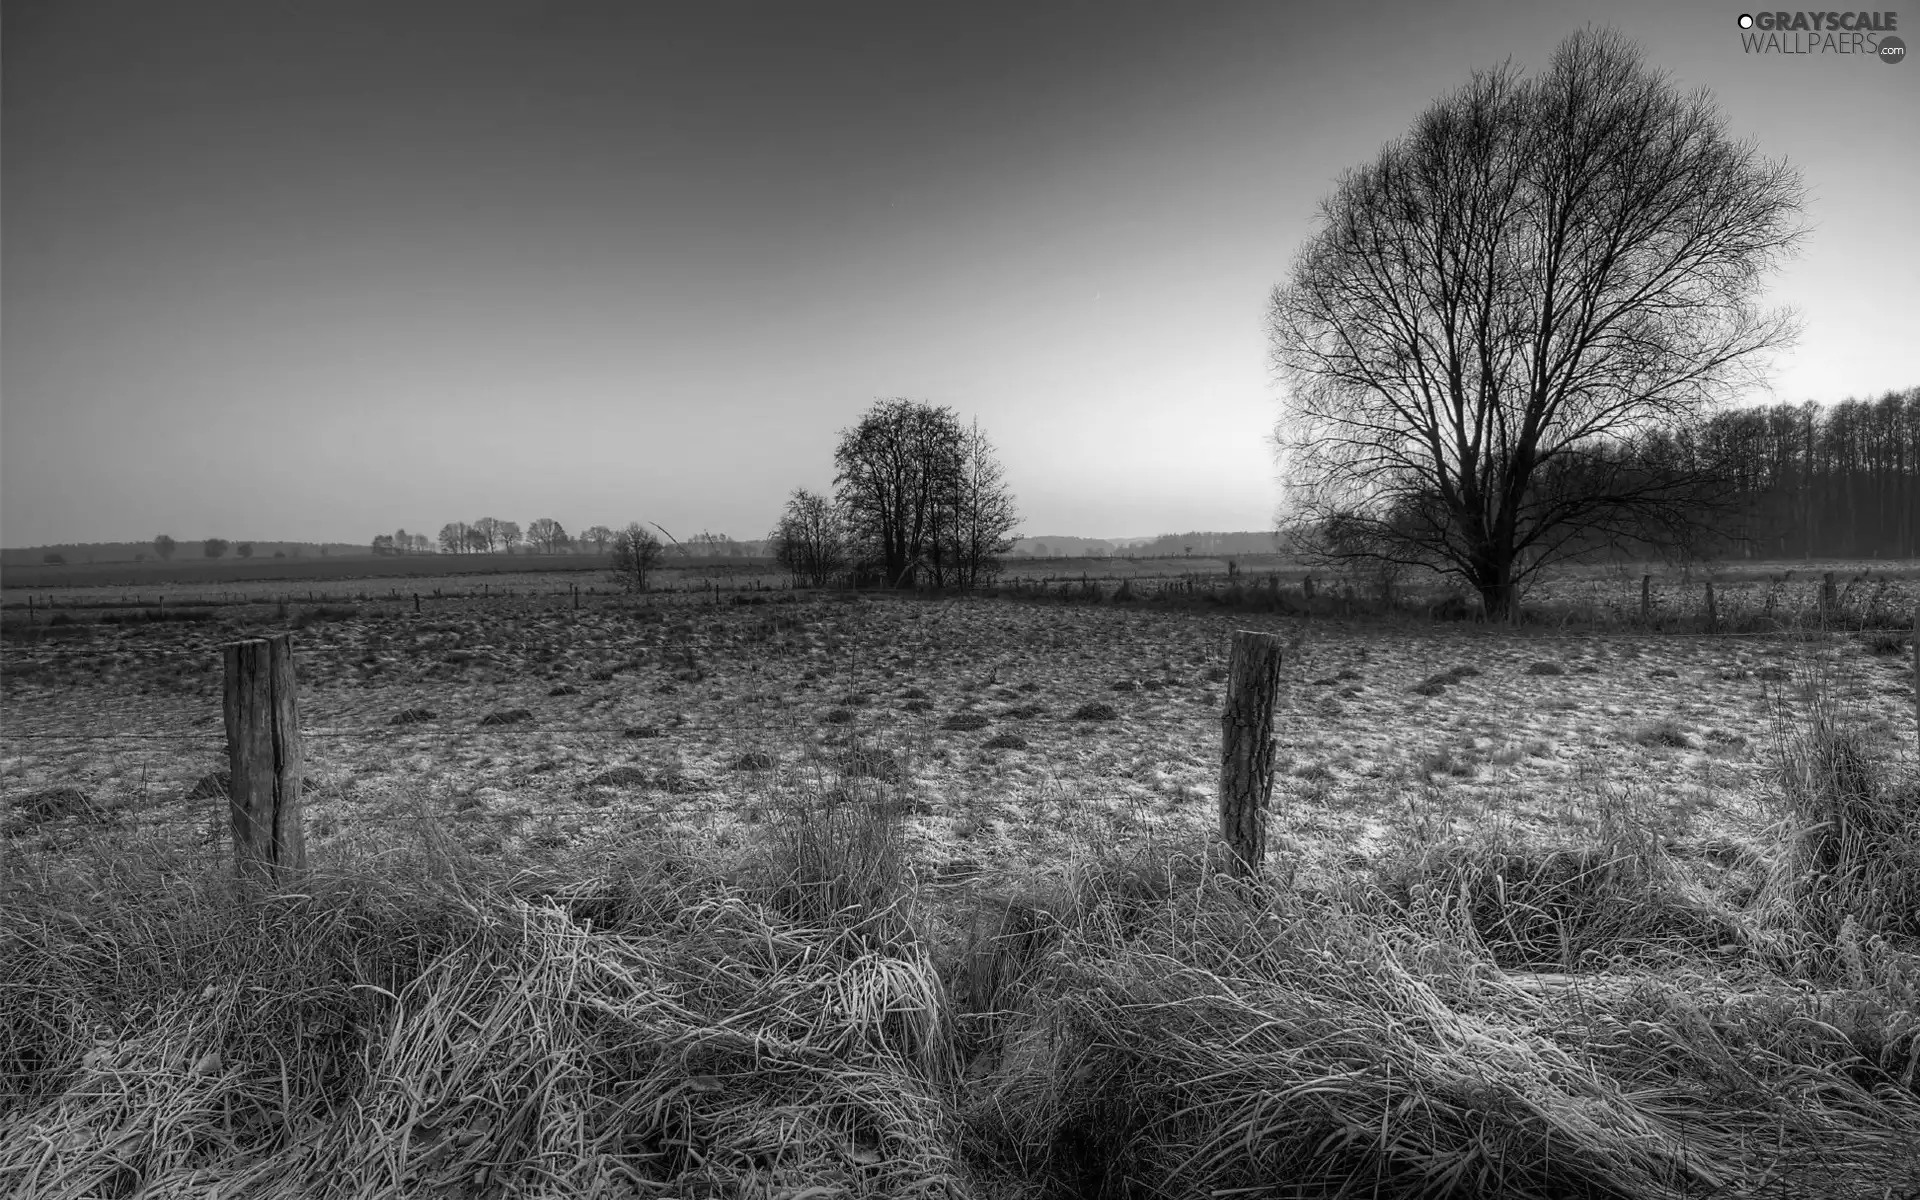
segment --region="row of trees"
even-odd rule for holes
[[[1701,440],[1730,492],[1731,517],[1723,523],[1722,550],[1750,556],[1876,558],[1920,558],[1920,387],[1868,401],[1852,400],[1833,405],[1781,405],[1721,412],[1707,422]]]
[[[443,526],[437,538],[401,529],[371,538],[370,549],[374,556],[393,556],[439,552],[452,554],[511,553],[523,545],[532,553],[555,554],[576,550],[605,554],[636,526],[619,532],[604,525],[594,525],[574,538],[556,519],[543,518],[532,521],[524,531],[514,522],[487,517],[472,523],[456,522]],[[750,555],[761,549],[756,543],[743,543],[722,535],[703,532],[675,545],[686,557],[720,557]],[[222,558],[230,551],[240,558],[251,558],[255,550],[252,542],[233,543],[221,538],[208,538],[201,544],[205,558]],[[178,550],[178,542],[163,533],[155,538],[152,545],[159,560],[170,560]]]
[[[569,534],[561,523],[551,518],[540,518],[531,522],[524,532],[517,522],[484,516],[473,523],[453,522],[443,526],[437,539],[441,552],[453,554],[513,552],[524,543],[533,553],[554,554],[592,545],[597,553],[604,553],[615,536],[614,531],[603,525],[595,525],[582,532],[577,539]]]
[[[806,586],[823,586],[842,577],[894,587],[932,586],[968,589],[989,582],[1012,543],[1018,516],[992,445],[976,422],[963,426],[952,409],[901,399],[877,401],[854,427],[843,431],[835,455],[834,496],[796,489],[769,539],[775,558]]]
[[[553,518],[534,519],[524,530],[515,522],[486,517],[471,523],[455,522],[443,526],[436,541],[442,553],[513,553],[523,545],[532,553],[551,554],[590,550],[597,554],[607,554],[621,533],[605,525],[594,525],[577,535],[570,535],[562,524]],[[675,545],[686,557],[730,557],[751,556],[761,549],[757,544],[740,542],[726,536],[702,531]],[[406,532],[402,530],[393,535],[383,535],[373,540],[374,553],[427,552],[432,546],[423,535],[413,535],[415,544],[413,550],[385,548],[390,540],[394,546],[405,546]]]
[[[251,542],[232,543],[223,538],[208,538],[201,543],[204,558],[217,559],[224,557],[230,550],[238,557],[243,559],[252,558],[255,545]],[[163,561],[171,560],[178,549],[178,543],[169,535],[162,534],[155,537],[152,544],[157,557]]]

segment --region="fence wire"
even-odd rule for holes
[[[449,727],[439,719],[399,724],[302,728],[302,745],[310,741],[377,741],[417,753],[422,745],[528,738],[609,738],[672,750],[676,763],[648,768],[625,764],[575,764],[592,770],[554,779],[555,788],[528,788],[529,778],[460,787],[435,802],[425,798],[446,783],[440,779],[384,781],[373,786],[381,793],[393,793],[404,806],[384,811],[352,803],[327,783],[307,780],[307,825],[330,832],[349,827],[414,827],[423,823],[503,828],[577,821],[631,828],[636,821],[714,821],[733,813],[770,807],[781,779],[833,764],[804,757],[797,761],[762,760],[740,770],[748,785],[732,789],[711,775],[686,773],[676,762],[688,739],[700,739],[699,749],[723,760],[746,748],[761,752],[782,725],[789,738],[814,725],[796,719],[752,727],[748,716],[738,723],[680,722],[568,725],[535,722]],[[140,797],[99,800],[75,785],[0,789],[0,854],[38,835],[48,849],[67,849],[89,835],[162,828],[200,832],[203,843],[227,837],[226,789],[213,763],[224,769],[227,740],[222,725],[207,725],[188,729],[91,731],[0,729],[0,754],[14,743],[50,745],[132,744],[150,756],[153,748],[174,747],[185,752],[166,765],[178,777],[200,776],[190,786],[167,786],[165,796],[152,796],[143,784]],[[617,789],[623,794],[600,805],[555,807],[539,803],[544,796],[575,798],[593,788]],[[461,801],[488,786],[521,788],[510,807],[496,808]],[[859,738],[877,731],[827,727],[854,737],[842,756],[887,753],[859,746]],[[892,734],[925,732],[932,722],[914,721]],[[639,773],[606,780],[604,775],[625,769]],[[712,797],[702,804],[689,801],[694,795]]]

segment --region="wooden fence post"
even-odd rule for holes
[[[289,634],[226,644],[224,707],[230,769],[228,794],[237,873],[243,877],[276,883],[307,865],[301,815],[301,782],[303,759],[298,727],[297,694]]]
[[[1643,574],[1642,578],[1640,604],[1640,612],[1641,620],[1644,625],[1651,625],[1652,619],[1651,586],[1651,574]]]
[[[1713,582],[1708,580],[1705,586],[1705,612],[1706,628],[1708,633],[1718,633],[1717,607]]]
[[[1824,572],[1820,595],[1820,614],[1823,621],[1831,620],[1836,603],[1835,572]]]
[[[1274,711],[1282,659],[1280,638],[1274,634],[1242,630],[1232,634],[1228,688],[1222,720],[1222,762],[1219,787],[1220,829],[1230,849],[1229,872],[1242,879],[1260,875],[1265,861],[1267,807],[1273,783]]]

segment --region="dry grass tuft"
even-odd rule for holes
[[[1847,718],[1828,668],[1818,664],[1801,669],[1797,690],[1803,699],[1796,705],[1784,690],[1776,697],[1773,739],[1788,815],[1783,833],[1785,845],[1764,893],[1770,915],[1814,936],[1820,949],[1836,946],[1848,929],[1863,935],[1920,938],[1920,776],[1908,771],[1903,778],[1892,763],[1875,751],[1865,728]]]
[[[1824,1194],[1875,1195],[1879,1188],[1920,1183],[1909,1140],[1920,1135],[1920,1106],[1849,1044],[1806,1035],[1807,998],[1790,990],[1752,1007],[1716,983],[1552,989],[1504,973],[1473,936],[1466,912],[1438,897],[1418,911],[1366,911],[1246,886],[1192,866],[1164,870],[1163,898],[1129,921],[1088,906],[1066,912],[1041,965],[1027,968],[994,1040],[991,1084],[967,1110],[972,1130],[1001,1162],[1046,1179],[1056,1195],[1264,1193],[1283,1180],[1290,1194],[1573,1196],[1785,1195],[1816,1185]],[[1892,1027],[1869,1003],[1858,1010],[1860,1027]]]
[[[1664,719],[1638,729],[1632,734],[1632,740],[1639,745],[1655,748],[1685,749],[1693,746],[1694,742],[1688,731],[1672,719]]]
[[[1873,629],[1863,632],[1861,639],[1864,648],[1871,654],[1883,656],[1896,655],[1906,652],[1912,640],[1913,635],[1909,630],[1895,629]]]

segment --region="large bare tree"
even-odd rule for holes
[[[1769,352],[1792,340],[1792,314],[1759,307],[1761,280],[1802,237],[1803,190],[1796,171],[1732,136],[1707,93],[1682,94],[1617,33],[1588,29],[1562,42],[1546,72],[1530,79],[1507,67],[1483,72],[1423,113],[1408,134],[1342,179],[1269,306],[1271,347],[1287,395],[1276,431],[1288,501],[1282,520],[1320,554],[1350,562],[1433,567],[1477,589],[1489,616],[1505,615],[1519,588],[1540,568],[1585,546],[1684,533],[1713,474],[1694,447],[1693,429],[1716,405],[1762,377]]]
[[[952,409],[901,399],[877,401],[854,428],[843,431],[835,454],[837,499],[866,567],[877,569],[887,586],[914,586],[936,542],[942,501],[952,492],[962,467],[962,430]]]

